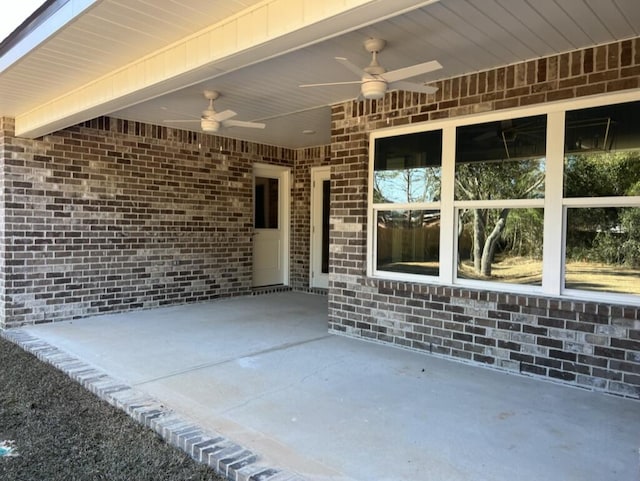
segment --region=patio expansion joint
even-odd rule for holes
[[[84,388],[116,408],[126,413],[137,422],[157,433],[164,441],[187,454],[196,461],[207,466],[230,481],[307,481],[302,476],[286,470],[261,464],[259,455],[227,438],[221,433],[207,432],[148,395],[140,392],[68,353],[16,327],[16,329],[0,330],[0,336],[13,343],[64,373]],[[249,357],[265,353],[289,348],[298,345],[317,341],[329,336],[284,345],[249,354],[241,357]],[[230,359],[223,361],[200,366],[166,376],[167,377],[236,360]]]
[[[179,370],[174,371],[157,377],[146,379],[132,383],[132,386],[141,386],[146,384],[164,380],[205,369],[222,365],[237,361],[243,359],[247,359],[274,352],[282,351],[302,345],[321,341],[328,338],[334,337],[333,333],[313,338],[284,344],[261,350],[254,351],[249,353],[220,360],[196,365]]]

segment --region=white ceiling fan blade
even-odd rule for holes
[[[396,81],[388,87],[391,89],[395,89],[416,92],[430,94],[432,94],[438,91],[438,87],[402,81]]]
[[[355,84],[359,84],[362,82],[359,80],[358,81],[354,81],[334,82],[326,83],[304,84],[298,86],[304,88],[307,87],[320,87],[327,86],[346,85]]]
[[[442,68],[442,66],[437,60],[431,61],[403,68],[383,73],[381,76],[389,83],[395,82],[431,72]]]
[[[354,64],[350,62],[347,58],[341,57],[335,57],[335,60],[340,63],[359,77],[372,77],[366,71]]]
[[[193,123],[200,122],[200,119],[171,119],[167,120],[163,120],[164,123]]]
[[[262,123],[246,121],[231,120],[227,120],[222,123],[224,127],[238,127],[249,128],[264,129],[266,124]]]
[[[227,120],[237,115],[237,113],[231,110],[227,110],[220,112],[216,112],[214,116],[207,118],[210,120],[214,120],[220,122]]]

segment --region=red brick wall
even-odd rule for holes
[[[3,118],[1,127],[3,155],[4,209],[3,275],[6,280],[0,327],[76,318],[100,313],[152,307],[251,293],[253,198],[252,166],[254,162],[273,163],[293,167],[296,151],[105,117],[34,140],[13,137],[13,121]]]
[[[334,106],[332,114],[332,202],[331,272],[329,295],[330,331],[493,366],[510,371],[540,376],[629,397],[640,398],[640,311],[638,307],[495,293],[487,291],[372,279],[366,277],[366,232],[369,132],[381,128],[524,106],[640,87],[640,38],[586,49],[441,81],[435,95],[392,92],[379,101],[350,102]]]

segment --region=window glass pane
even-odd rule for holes
[[[587,197],[640,195],[640,122],[637,117],[640,110],[640,101],[566,112],[565,139],[564,197]]]
[[[458,251],[457,278],[484,280],[520,284],[541,285],[542,269],[543,208],[524,208],[516,209],[503,208],[499,209],[458,209]]]
[[[376,140],[375,147],[374,178],[374,203],[394,203],[431,202],[440,200],[441,157],[442,153],[442,130],[385,138]]]
[[[566,288],[619,293],[640,294],[640,207],[609,207],[605,208],[567,208],[567,231],[564,284]]]
[[[254,228],[265,228],[278,229],[278,179],[273,178],[255,177],[254,214]]]
[[[537,116],[458,127],[456,131],[456,155],[455,200],[522,199],[544,197],[544,184],[546,145],[546,115]]]
[[[378,270],[435,276],[439,276],[440,215],[438,210],[390,210],[378,212],[376,237],[377,243],[377,258],[376,265]]]

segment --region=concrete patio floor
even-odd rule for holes
[[[640,402],[609,396],[385,346],[327,334],[327,298],[322,296],[290,292],[171,307],[20,328],[14,334],[38,338],[159,401],[206,431],[214,431],[259,455],[259,464],[285,470],[272,479],[293,479],[291,472],[306,480],[422,480],[455,481],[640,480]]]

